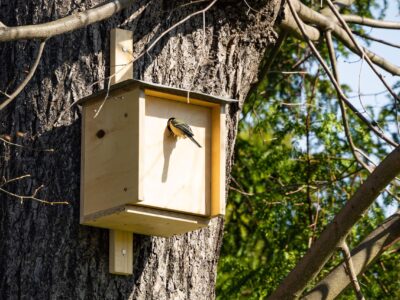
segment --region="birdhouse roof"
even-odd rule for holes
[[[111,93],[115,91],[120,89],[128,91],[138,87],[142,89],[149,89],[180,96],[188,97],[192,99],[197,99],[209,102],[221,104],[226,104],[238,102],[238,100],[221,97],[214,96],[203,93],[190,91],[185,89],[177,88],[149,82],[139,80],[129,79],[116,84],[111,85],[108,92]],[[77,103],[81,105],[86,102],[93,99],[107,94],[107,88],[106,88],[79,100]]]

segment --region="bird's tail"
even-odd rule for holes
[[[188,136],[190,140],[194,143],[200,148],[202,148],[202,146],[192,137]]]

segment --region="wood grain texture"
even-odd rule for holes
[[[169,238],[135,236],[134,274],[128,277],[111,275],[108,271],[108,230],[79,225],[80,145],[80,129],[81,113],[78,106],[68,109],[73,102],[104,87],[104,78],[109,72],[109,30],[116,27],[133,30],[134,56],[143,51],[145,45],[178,20],[199,9],[204,3],[177,8],[183,1],[151,1],[139,0],[130,8],[108,20],[49,40],[43,54],[43,58],[33,79],[12,105],[0,113],[0,134],[10,134],[16,142],[36,148],[56,148],[54,153],[46,153],[23,150],[0,144],[0,175],[10,178],[29,173],[33,177],[7,187],[14,192],[28,195],[40,184],[46,185],[38,196],[51,200],[69,200],[70,206],[45,206],[30,202],[21,203],[3,194],[0,195],[0,298],[7,299],[211,299],[215,297],[214,287],[223,227],[223,218],[212,219],[208,228]],[[279,1],[268,1],[260,7],[262,15],[251,12],[246,14],[243,2],[222,1],[206,13],[206,46],[203,50],[202,17],[198,16],[172,31],[147,54],[141,57],[134,65],[134,77],[141,79],[217,95],[244,100],[251,83],[256,79],[259,64],[266,47],[274,41],[275,37],[272,27],[280,5]],[[0,3],[0,21],[7,25],[36,24],[55,19],[103,3],[98,0],[85,1],[75,0],[13,1],[7,0]],[[32,54],[38,45],[35,41],[0,43],[0,90],[7,91],[14,89],[24,76],[24,71],[32,62]],[[227,174],[229,174],[240,106],[232,105],[227,108]],[[17,137],[16,131],[27,132],[25,138]],[[100,80],[100,86],[91,84]]]
[[[170,237],[206,227],[210,222],[209,218],[177,212],[167,211],[149,207],[144,207],[136,205],[128,205],[106,210],[108,211],[93,214],[85,217],[84,224],[97,227],[110,228],[117,230],[132,232],[148,235],[155,236]]]
[[[139,179],[143,187],[143,200],[138,204],[154,207],[209,216],[211,199],[210,186],[211,175],[210,171],[211,163],[210,149],[211,145],[211,110],[207,107],[169,100],[150,96],[146,96],[145,117],[143,132],[145,142],[140,146],[145,148],[145,155],[144,160],[140,162],[140,166],[143,170],[143,177]],[[175,117],[186,121],[192,129],[196,139],[203,147],[199,148],[188,139],[177,139],[167,130],[167,122],[170,117]]]
[[[115,125],[120,119],[127,119],[130,117],[131,121],[125,121],[118,132],[129,130],[126,136],[120,134],[121,141],[117,138],[117,142],[128,141],[128,145],[122,147],[123,151],[119,149],[115,149],[115,143],[107,144],[108,147],[100,147],[86,154],[90,156],[98,153],[97,149],[107,149],[108,159],[106,162],[116,174],[121,174],[122,165],[114,164],[114,156],[124,160],[123,154],[127,155],[125,165],[130,171],[127,176],[122,177],[122,181],[131,181],[132,185],[138,184],[138,170],[139,152],[138,147],[140,139],[138,130],[141,117],[139,107],[141,103],[140,94],[142,93],[136,89],[131,93],[124,93],[121,100],[130,101],[128,107],[133,105],[135,109],[132,111],[127,111],[125,106],[123,115],[107,114],[110,121]],[[133,50],[133,33],[128,30],[114,28],[110,30],[110,67],[111,85],[126,80],[133,79],[133,64],[131,63]],[[131,275],[133,272],[133,263],[132,259],[133,253],[133,233],[129,232],[111,229],[109,232],[109,269],[110,273],[120,275]],[[134,197],[131,201],[138,201],[139,187],[135,186],[129,190],[126,185],[121,189],[126,193],[133,193]],[[115,180],[115,176],[110,176],[108,181],[104,184],[113,184],[108,186],[113,190],[117,184]],[[105,130],[101,129],[96,132],[96,138],[104,140]],[[91,182],[95,184],[96,192],[101,183],[93,177]],[[109,195],[108,203],[114,201],[117,196],[113,194]],[[110,105],[108,100],[105,96],[101,103]],[[111,105],[120,107],[114,100]],[[101,171],[104,171],[103,164],[98,163],[101,167]],[[86,152],[86,143],[81,150]],[[81,189],[87,190],[86,187],[81,185]],[[128,176],[134,172],[132,179]],[[97,195],[96,204],[98,199],[101,195]],[[99,106],[97,113],[101,113]],[[87,173],[88,177],[94,175]],[[81,200],[81,205],[86,199]],[[88,136],[85,132],[82,136]],[[115,151],[110,151],[110,147]],[[130,161],[134,164],[129,165]],[[84,165],[83,170],[87,169]],[[83,109],[87,109],[86,105]],[[94,170],[89,169],[89,172]]]
[[[122,275],[131,275],[133,272],[133,236],[132,232],[128,232],[120,230],[109,230],[109,272],[113,274]]]
[[[224,215],[225,206],[225,107],[215,103],[184,97],[169,93],[163,93],[149,89],[132,88],[127,86],[120,90],[113,90],[105,101],[105,96],[99,96],[83,104],[82,150],[83,154],[81,164],[82,188],[81,203],[81,221],[87,215],[129,203],[144,206],[205,216]],[[190,140],[175,137],[167,128],[167,121],[172,117],[186,121],[193,131],[196,139],[203,147],[195,147]],[[101,107],[101,113],[96,114]]]
[[[111,85],[128,79],[133,79],[133,63],[131,63],[133,50],[133,32],[129,30],[123,30],[118,28],[114,28],[110,30],[110,44],[111,42],[110,51],[110,65]]]
[[[226,125],[225,105],[220,107],[214,107],[212,111],[212,130],[213,132],[212,137],[211,160],[212,165],[211,178],[211,195],[212,199],[210,216],[225,215],[225,211],[226,203],[225,205],[226,196],[225,192],[226,178],[225,172],[226,168],[225,161],[226,163],[226,131],[225,129]]]
[[[84,208],[82,213],[85,215],[124,204],[139,202],[139,164],[139,148],[140,134],[138,129],[141,116],[139,116],[139,107],[142,103],[139,88],[128,92],[111,94],[104,104],[99,114],[95,117],[96,113],[104,101],[103,97],[85,104],[83,108],[85,119],[84,138],[82,142],[84,156],[84,161],[82,161],[83,191],[81,202]]]

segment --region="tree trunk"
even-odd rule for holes
[[[111,275],[108,271],[108,231],[79,225],[80,153],[80,107],[68,107],[75,101],[104,87],[109,65],[109,30],[118,27],[134,31],[135,57],[166,29],[189,14],[204,7],[204,3],[181,6],[184,1],[136,1],[134,6],[103,22],[49,40],[36,74],[14,103],[0,113],[0,135],[27,148],[16,147],[5,143],[1,144],[0,168],[2,177],[9,179],[28,174],[32,176],[2,186],[8,190],[20,195],[31,195],[38,186],[45,185],[36,196],[51,201],[67,200],[71,205],[46,205],[30,200],[23,201],[0,192],[0,299],[211,299],[215,297],[214,289],[219,251],[222,239],[223,219],[215,219],[209,228],[170,238],[160,238],[136,235],[134,243],[134,276]],[[133,77],[162,84],[244,100],[252,82],[256,79],[258,67],[265,49],[275,38],[272,26],[280,7],[279,0],[271,0],[256,7],[259,12],[249,10],[242,1],[220,1],[205,13],[205,31],[201,14],[180,25],[158,42],[154,48],[135,62]],[[84,2],[76,1],[0,1],[0,21],[9,26],[43,23],[92,7],[103,2],[95,0]],[[34,59],[38,41],[19,41],[0,44],[0,90],[10,92],[22,81]],[[232,154],[240,105],[228,108],[228,142],[227,175],[232,163]],[[51,153],[39,149],[55,149]]]

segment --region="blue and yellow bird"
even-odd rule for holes
[[[181,120],[176,119],[175,117],[172,117],[168,119],[167,126],[170,132],[174,134],[174,136],[184,138],[188,137],[191,141],[201,148],[201,146],[194,138],[194,134],[192,130],[188,124]]]

